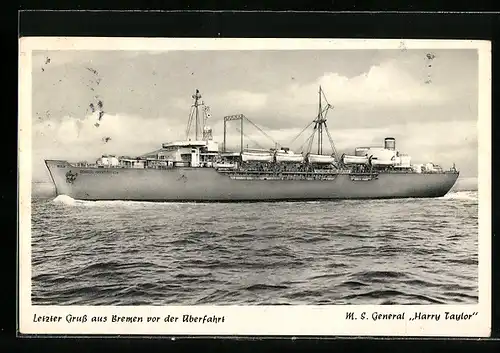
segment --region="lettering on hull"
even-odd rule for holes
[[[95,175],[96,174],[119,174],[119,172],[118,171],[110,170],[81,170],[81,174]]]

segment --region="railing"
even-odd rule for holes
[[[218,169],[219,172],[227,174],[230,173],[236,173],[248,175],[323,175],[331,175],[346,174],[361,175],[384,174],[455,174],[460,172],[457,169],[452,167],[448,170],[439,169],[437,170],[423,170],[420,172],[410,169],[401,170],[397,169],[384,169],[386,170],[375,169],[362,171],[358,171],[344,167],[323,169],[305,170],[286,170],[278,168],[275,165],[269,164],[270,169],[261,170],[249,169],[240,167],[236,169]],[[102,165],[94,163],[77,162],[75,163],[70,163],[73,167],[88,168],[106,168],[129,169],[136,169],[138,168],[131,165]],[[146,162],[144,168],[147,169],[168,169],[175,168],[177,167],[164,165],[161,163],[153,163],[148,165],[146,161],[143,162]]]
[[[231,179],[240,180],[334,180],[339,174],[318,173],[308,172],[284,172],[280,173],[258,172],[251,173],[247,172],[229,171],[219,171],[222,173],[229,176]]]

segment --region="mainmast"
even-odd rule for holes
[[[318,126],[318,155],[322,155],[322,145],[323,129],[323,125],[326,120],[327,119],[323,119],[322,108],[322,90],[320,85],[319,90],[319,105],[318,116],[316,122]]]
[[[327,103],[325,108],[323,108],[322,103],[322,98],[327,98],[324,95],[321,85],[318,92],[319,96],[318,113],[317,118],[314,120],[315,124],[312,138],[314,138],[314,134],[317,129],[318,134],[317,143],[317,154],[320,155],[323,153],[323,134],[324,130],[329,134],[326,123],[326,114],[327,110],[331,108],[330,103],[326,102]],[[309,151],[310,153],[310,148]]]
[[[317,154],[322,156],[323,150],[323,133],[326,132],[332,151],[332,156],[337,158],[337,152],[334,143],[327,126],[327,114],[329,110],[333,108],[329,103],[323,91],[321,85],[319,88],[319,94],[318,113],[315,119],[310,122],[291,142],[292,143],[307,129],[313,124],[314,124],[313,132],[312,133],[301,147],[306,146],[306,152],[307,154],[311,153],[313,143],[316,133],[318,133],[317,142]],[[325,100],[326,105],[322,104]]]

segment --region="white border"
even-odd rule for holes
[[[21,334],[76,334],[213,335],[248,335],[277,336],[282,335],[335,336],[439,336],[486,337],[490,335],[491,317],[491,183],[490,175],[491,141],[491,47],[488,41],[435,40],[313,39],[199,39],[189,38],[177,39],[127,38],[60,38],[26,37],[20,39],[19,94],[19,291],[19,330]],[[468,49],[478,49],[479,95],[478,128],[479,154],[479,299],[478,305],[405,305],[383,306],[372,305],[292,306],[148,306],[135,307],[87,306],[31,306],[31,295],[31,105],[32,95],[31,88],[32,50],[121,50],[144,51],[185,50],[316,50],[419,49]],[[365,311],[370,318],[372,312],[389,313],[405,313],[406,320],[346,320],[346,313],[352,311],[359,315]],[[185,313],[195,316],[224,316],[224,323],[182,323],[182,317]],[[417,311],[427,313],[441,313],[441,321],[408,321],[409,316]],[[144,323],[110,323],[110,315],[129,316],[144,316]],[[479,313],[468,320],[443,320],[445,311],[456,313]],[[34,322],[34,316],[54,315],[63,317],[60,323],[46,323]],[[75,316],[87,315],[88,322],[66,323],[67,314]],[[106,323],[90,322],[90,316],[109,316]],[[162,319],[168,315],[181,317],[178,323],[167,323]],[[160,316],[160,323],[146,323],[146,316]]]

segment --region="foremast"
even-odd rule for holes
[[[210,107],[206,105],[202,99],[202,95],[198,89],[196,89],[196,92],[192,95],[193,101],[189,115],[186,131],[186,140],[189,140],[192,127],[194,124],[194,137],[195,141],[199,141],[200,136],[203,141],[213,140],[212,129],[207,125],[207,121],[211,116]],[[199,111],[201,106],[201,112]]]

